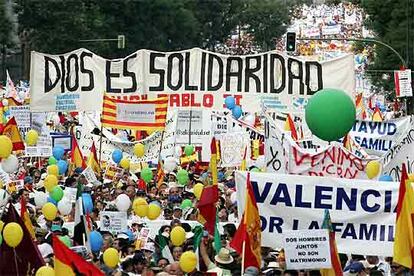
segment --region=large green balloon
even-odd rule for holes
[[[356,113],[355,106],[352,100],[344,91],[335,89],[323,89],[312,96],[306,106],[305,113],[306,122],[309,128],[315,136],[325,141],[335,141],[345,136],[350,130],[354,124],[356,119]]]
[[[153,174],[150,168],[144,168],[143,170],[142,168],[140,175],[142,180],[143,180],[147,183],[148,183],[152,180],[153,176]]]
[[[54,187],[53,189],[50,193],[50,197],[57,202],[59,202],[63,197],[64,193],[61,187],[59,186]]]
[[[189,176],[187,171],[183,169],[180,169],[177,173],[177,177],[178,183],[182,185],[186,185],[187,184],[189,180]]]
[[[69,237],[65,235],[66,236],[58,236],[59,240],[63,243],[68,247],[71,247],[72,245],[72,243]]]

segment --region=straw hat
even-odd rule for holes
[[[221,264],[229,264],[233,262],[233,258],[230,254],[230,251],[226,248],[221,248],[219,252],[215,257],[215,261]]]

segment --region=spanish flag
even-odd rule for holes
[[[120,129],[142,130],[149,131],[155,131],[164,130],[165,126],[168,106],[168,97],[162,97],[150,100],[123,100],[114,98],[104,95],[103,102],[103,110],[101,120],[103,126],[111,128]]]
[[[322,276],[342,276],[343,274],[341,265],[337,249],[335,238],[335,232],[333,231],[332,224],[329,212],[329,210],[325,209],[324,219],[322,225],[322,229],[328,229],[329,233],[329,237],[330,253],[331,258],[332,268],[328,269],[321,269],[320,272]]]
[[[25,146],[18,129],[16,121],[14,117],[12,117],[7,123],[4,128],[2,134],[8,137],[9,137],[12,142],[13,146],[13,151],[21,150],[25,150]]]
[[[211,149],[210,170],[212,177],[212,185],[206,186],[204,188],[197,206],[200,212],[199,220],[204,224],[204,228],[212,235],[214,236],[215,231],[216,217],[216,204],[218,200],[218,183],[217,160],[217,144],[215,138],[213,137],[210,147]]]
[[[372,121],[375,122],[381,122],[383,121],[383,117],[381,112],[378,107],[379,106],[376,106],[372,116]]]
[[[30,235],[33,240],[35,239],[35,232],[31,221],[29,215],[27,211],[26,203],[24,198],[22,195],[20,203],[21,206],[20,215]]]
[[[165,172],[164,174],[163,161],[161,160],[159,160],[157,166],[157,187],[159,188],[163,182],[164,180]]]
[[[408,177],[405,163],[403,163],[399,191],[399,196],[396,211],[397,211],[396,218],[396,225],[394,245],[393,261],[401,265],[410,269],[414,269],[414,228],[413,224],[414,204],[414,192],[412,186],[412,182]]]
[[[295,125],[290,114],[288,114],[285,123],[284,130],[286,131],[290,131],[292,137],[295,141],[298,140],[298,136]]]
[[[53,248],[55,257],[54,261],[54,265],[55,275],[63,275],[67,276],[72,275],[99,276],[104,276],[105,274],[95,266],[93,264],[89,263],[61,242],[58,237],[54,235],[53,238]]]
[[[98,159],[97,154],[96,148],[94,142],[93,143],[91,147],[89,156],[87,164],[87,166],[91,167],[94,172],[98,175],[100,176],[101,174],[101,170]]]
[[[231,240],[230,246],[241,255],[244,261],[244,265],[243,269],[252,266],[256,267],[260,269],[261,265],[261,225],[258,208],[256,202],[254,195],[253,189],[250,180],[250,172],[247,172],[247,182],[245,207],[240,225],[239,226],[232,241]]]
[[[80,168],[85,169],[87,166],[82,154],[82,153],[77,142],[77,140],[75,136],[73,134],[72,139],[72,148],[73,148],[71,152],[71,164],[76,168]],[[96,153],[96,148],[95,151]]]

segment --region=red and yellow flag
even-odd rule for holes
[[[412,186],[412,182],[408,177],[405,163],[403,163],[402,168],[401,178],[399,192],[399,196],[396,211],[397,211],[396,218],[396,225],[394,245],[393,261],[401,265],[410,269],[414,269],[414,228],[413,224],[414,222],[413,218],[414,212],[414,192]]]
[[[77,140],[75,136],[73,134],[72,139],[72,145],[71,158],[71,162],[74,166],[76,168],[80,168],[85,169],[87,166],[82,154],[82,153],[77,142]],[[96,148],[95,151],[96,153]]]
[[[21,196],[20,206],[21,205],[20,215],[33,241],[35,238],[35,232],[32,224],[30,218],[29,214],[28,214],[25,200],[23,196]]]
[[[157,188],[159,188],[160,187],[164,180],[165,172],[164,174],[163,161],[161,160],[159,160],[157,167]]]
[[[168,105],[168,97],[162,97],[150,100],[125,100],[117,99],[104,95],[103,102],[103,110],[101,120],[103,126],[112,128],[121,129],[141,130],[150,131],[156,131],[163,130],[165,127]]]
[[[233,239],[229,245],[240,254],[244,260],[244,269],[250,266],[256,267],[260,269],[261,265],[261,227],[259,213],[250,179],[250,174],[248,171],[247,176],[247,183],[245,208],[243,214],[241,222],[237,230]]]
[[[87,164],[87,166],[91,167],[94,172],[98,175],[101,175],[101,170],[100,165],[98,159],[96,148],[94,142],[93,143],[91,147],[89,156]]]
[[[104,276],[105,274],[95,266],[93,264],[89,263],[61,242],[57,236],[53,236],[53,248],[55,257],[54,261],[54,265],[55,275],[77,275],[79,274],[87,276]]]
[[[376,106],[372,116],[372,121],[375,122],[381,122],[383,121],[383,117],[381,112],[378,107],[379,106]]]
[[[218,200],[218,183],[217,160],[217,144],[214,136],[212,140],[210,146],[211,150],[210,169],[212,181],[212,185],[206,186],[204,188],[197,206],[200,212],[199,220],[204,224],[204,228],[212,235],[214,236],[216,219],[216,204]]]
[[[329,212],[329,210],[325,209],[324,220],[322,224],[322,229],[328,229],[329,233],[329,237],[330,253],[331,258],[332,268],[328,269],[321,269],[320,272],[322,276],[342,276],[343,274],[341,264],[338,253],[336,243],[335,237],[335,233],[333,230],[332,224]]]
[[[298,140],[298,136],[295,125],[290,114],[288,114],[285,123],[284,130],[286,131],[290,131],[292,137],[295,141]]]
[[[25,146],[18,129],[16,121],[14,117],[12,117],[7,123],[3,129],[3,133],[2,134],[8,137],[9,137],[12,142],[13,146],[13,151],[21,150],[25,150]]]

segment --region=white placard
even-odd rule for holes
[[[87,168],[83,170],[82,174],[82,176],[83,174],[88,182],[89,183],[96,185],[101,183],[98,181],[96,176],[92,168],[91,167],[87,167]]]
[[[396,95],[398,97],[409,97],[413,96],[412,89],[412,85],[411,70],[409,69],[404,70],[395,71],[394,74],[394,79],[395,83]]]
[[[316,230],[306,230],[284,231],[283,240],[286,264],[287,269],[301,270],[302,269],[324,269],[332,267],[331,262],[328,230],[324,229],[320,229]]]
[[[118,233],[127,230],[127,213],[125,212],[118,212],[102,211],[100,214],[100,230],[102,231],[106,231]]]
[[[31,124],[30,113],[30,107],[27,105],[23,105],[25,106],[10,106],[9,108],[10,114],[10,116],[15,118],[16,120],[17,126],[20,128],[30,128]]]
[[[25,156],[28,157],[50,157],[52,154],[52,147],[48,146],[26,146],[25,149]]]
[[[128,122],[143,123],[155,123],[156,108],[156,104],[141,104],[143,105],[135,104],[117,103],[116,112],[117,110],[116,119],[118,121]]]

